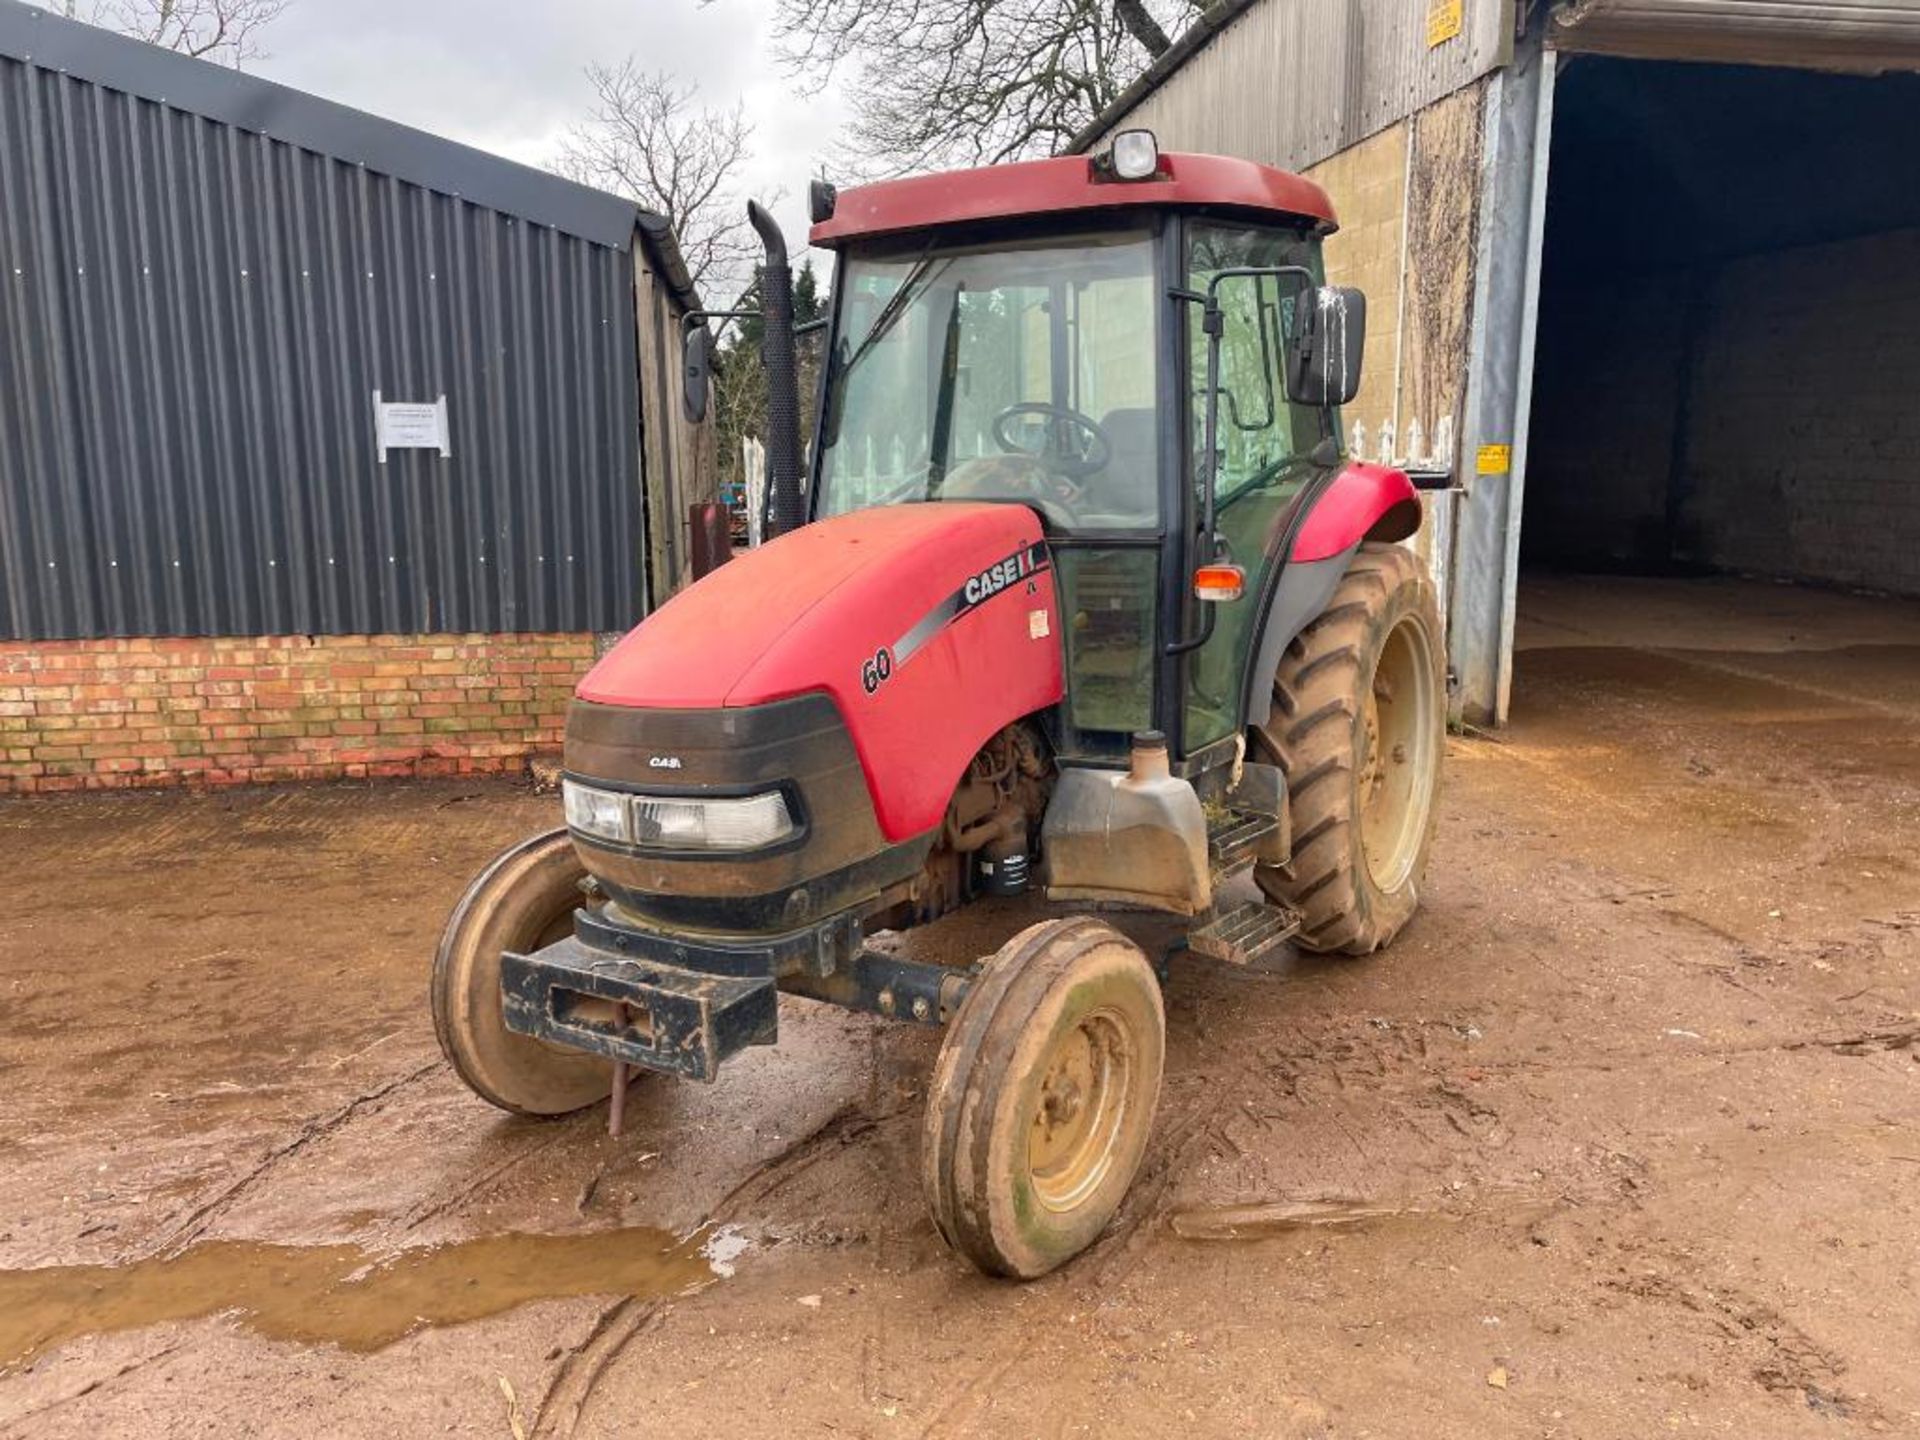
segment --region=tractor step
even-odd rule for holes
[[[1229,809],[1222,820],[1210,827],[1208,833],[1209,858],[1216,885],[1251,868],[1256,858],[1260,842],[1277,831],[1281,823],[1278,817]]]
[[[1300,930],[1300,916],[1282,906],[1256,900],[1247,902],[1217,917],[1188,934],[1187,943],[1191,951],[1215,960],[1238,965],[1250,964],[1262,959],[1282,946]]]

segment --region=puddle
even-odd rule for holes
[[[510,1234],[376,1255],[357,1245],[294,1246],[235,1241],[203,1242],[176,1256],[117,1266],[69,1266],[0,1272],[0,1375],[17,1369],[74,1338],[232,1312],[249,1328],[270,1339],[325,1344],[362,1352],[380,1349],[418,1330],[478,1320],[538,1300],[590,1295],[661,1297],[684,1294],[714,1280],[716,1268],[702,1255],[703,1234],[680,1239],[661,1229],[635,1228],[558,1236]]]

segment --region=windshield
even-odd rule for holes
[[[915,500],[1017,500],[1037,508],[1053,528],[1072,530],[1150,529],[1158,525],[1158,414],[1155,403],[1156,316],[1153,243],[1146,231],[980,247],[936,247],[852,257],[845,267],[819,469],[820,515]]]

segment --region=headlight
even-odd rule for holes
[[[568,779],[562,782],[563,799],[566,822],[569,828],[590,836],[620,842],[629,840],[626,796],[583,785]]]
[[[776,792],[741,798],[696,799],[635,796],[632,807],[634,843],[665,848],[707,848],[725,850],[749,850],[767,846],[793,833],[794,827],[782,795]]]
[[[763,848],[791,836],[797,829],[783,795],[775,791],[747,797],[648,796],[606,791],[567,779],[562,785],[568,827],[588,836],[646,848],[669,849],[701,849],[741,852]]]

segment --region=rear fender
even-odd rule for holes
[[[1404,472],[1384,466],[1354,463],[1342,470],[1312,504],[1297,533],[1262,622],[1247,678],[1243,725],[1263,720],[1281,657],[1294,638],[1324,609],[1361,544],[1366,541],[1399,541],[1417,532],[1423,515],[1417,492]]]
[[[1340,472],[1312,506],[1300,528],[1290,554],[1290,563],[1321,561],[1350,551],[1364,540],[1397,541],[1416,533],[1423,517],[1417,491],[1403,471],[1379,465],[1353,463]]]
[[[1280,659],[1291,642],[1307,624],[1324,610],[1358,548],[1358,543],[1329,557],[1310,561],[1292,561],[1284,567],[1266,614],[1248,674],[1242,727],[1264,721]]]

